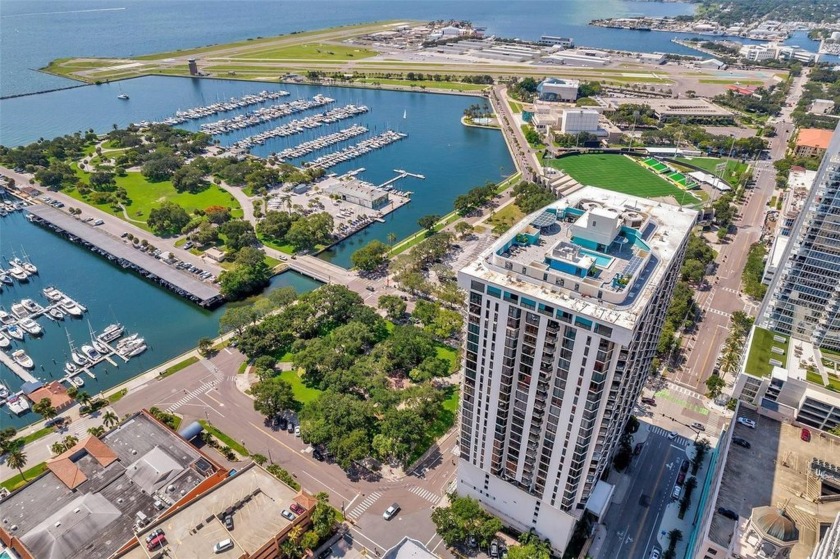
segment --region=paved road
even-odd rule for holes
[[[513,157],[516,168],[521,172],[524,180],[534,182],[537,178],[534,173],[540,166],[521,129],[506,99],[507,93],[506,86],[494,86],[491,90],[489,99],[498,118],[508,148]]]
[[[660,548],[656,540],[656,535],[667,504],[671,502],[671,494],[681,463],[686,457],[685,448],[691,441],[681,436],[669,441],[663,429],[653,427],[640,455],[634,458],[629,471],[634,476],[632,484],[626,492],[622,502],[611,505],[604,521],[608,534],[601,546],[597,559],[647,559],[654,547]]]
[[[697,329],[699,333],[689,337],[686,347],[684,366],[671,378],[684,386],[697,388],[701,392],[705,392],[705,380],[710,376],[721,348],[729,332],[730,315],[739,309],[755,316],[759,302],[740,295],[741,279],[750,246],[762,237],[767,204],[775,189],[775,172],[772,163],[785,156],[786,147],[794,128],[790,120],[791,107],[784,107],[776,126],[777,136],[770,141],[771,160],[758,161],[755,167],[755,187],[747,192],[747,198],[734,224],[737,230],[726,243],[716,246],[718,269],[710,290],[696,293],[696,301],[705,316]],[[789,101],[794,106],[798,101],[808,72],[804,72],[792,85]],[[702,343],[696,344],[698,337],[702,339]]]
[[[225,349],[209,360],[203,360],[165,379],[151,381],[142,388],[134,390],[113,405],[119,415],[154,406],[183,416],[183,425],[198,419],[209,420],[215,427],[244,444],[250,452],[263,454],[293,474],[305,489],[314,493],[324,491],[329,493],[332,505],[344,510],[347,518],[355,524],[353,531],[358,542],[372,549],[384,550],[396,544],[405,534],[435,547],[441,544],[430,518],[432,507],[437,504],[454,478],[455,470],[453,449],[456,439],[454,430],[441,444],[440,452],[434,453],[422,467],[429,468],[424,477],[387,472],[381,479],[352,479],[336,465],[318,461],[313,458],[311,447],[292,435],[266,426],[263,417],[253,410],[251,399],[236,386],[246,378],[236,373],[244,358],[236,349]],[[384,511],[392,502],[398,502],[403,509],[393,521],[387,522],[381,517]]]
[[[131,233],[136,237],[142,240],[144,239],[154,246],[162,250],[171,252],[180,260],[187,262],[211,272],[217,276],[221,273],[222,269],[218,264],[211,260],[199,257],[181,248],[175,246],[176,238],[161,238],[137,226],[118,217],[81,202],[64,193],[51,191],[36,183],[29,185],[31,177],[0,166],[0,173],[15,180],[17,187],[31,186],[41,192],[41,197],[47,196],[65,203],[64,212],[71,207],[82,208],[81,218],[90,217],[94,220],[101,219],[104,223],[97,228],[118,238],[125,232]]]

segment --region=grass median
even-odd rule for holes
[[[232,438],[211,425],[207,420],[199,420],[199,422],[205,430],[222,443],[227,446],[241,457],[246,458],[250,456],[249,451],[243,445]]]

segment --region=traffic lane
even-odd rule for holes
[[[131,390],[119,400],[111,405],[119,416],[154,407],[165,410],[202,385],[215,381],[217,377],[199,362],[189,366],[175,374],[161,379],[151,379],[145,384]]]
[[[646,559],[646,555],[653,546],[650,542],[654,542],[661,514],[656,514],[667,505],[671,488],[676,478],[676,473],[672,464],[680,455],[685,456],[684,449],[675,448],[667,437],[651,432],[640,456],[635,458],[632,475],[634,476],[631,487],[626,493],[624,501],[618,506],[613,504],[607,515],[605,525],[609,532],[598,559]],[[639,540],[646,545],[640,548]],[[643,496],[650,500],[642,501]]]
[[[381,551],[389,549],[401,541],[404,535],[425,543],[433,538],[436,532],[435,526],[431,519],[433,507],[432,503],[404,488],[395,488],[386,491],[355,521],[356,529],[362,533]],[[383,513],[392,503],[398,503],[401,508],[400,512],[390,520],[384,520]]]

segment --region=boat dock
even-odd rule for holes
[[[364,140],[339,151],[327,154],[312,161],[304,164],[304,166],[318,167],[325,169],[362,156],[376,149],[380,149],[407,137],[407,134],[389,130],[383,133]]]
[[[284,161],[301,157],[313,152],[317,151],[368,132],[365,126],[355,125],[335,133],[302,143],[294,147],[284,149],[276,154],[280,159]]]
[[[181,124],[190,120],[198,119],[247,107],[256,104],[271,100],[274,100],[291,95],[286,91],[281,90],[272,92],[266,91],[262,91],[256,94],[251,94],[238,98],[232,98],[227,101],[220,102],[205,106],[197,107],[183,111],[177,111],[175,115],[159,122],[163,124],[174,125]]]
[[[401,179],[407,177],[411,177],[421,179],[425,179],[425,175],[412,173],[401,169],[394,169],[394,172],[398,173],[398,175],[391,179],[377,186],[377,188],[385,189],[389,186]]]
[[[37,380],[30,372],[16,363],[7,353],[0,351],[0,361],[12,371],[17,376],[24,382],[36,382]]]
[[[365,106],[346,105],[346,106],[332,109],[326,112],[313,115],[300,119],[296,119],[270,130],[264,131],[233,143],[230,147],[234,149],[249,149],[255,145],[263,145],[267,139],[279,137],[287,137],[302,133],[307,130],[317,128],[325,124],[331,124],[366,113],[369,109]]]
[[[300,99],[286,103],[279,104],[254,110],[249,113],[209,123],[202,124],[199,129],[203,132],[215,135],[228,133],[233,131],[255,126],[307,110],[324,106],[334,102],[334,99],[318,94],[310,100]]]
[[[110,234],[82,222],[57,208],[40,204],[36,204],[26,208],[30,221],[47,227],[67,237],[72,241],[87,247],[126,269],[130,269],[151,281],[159,284],[205,308],[212,308],[222,303],[223,297],[218,287],[201,281],[166,264],[145,253],[135,249]]]

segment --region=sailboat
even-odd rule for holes
[[[404,110],[403,119],[406,119],[407,117],[407,110]]]
[[[120,87],[120,93],[117,97],[118,99],[123,100],[128,100],[129,98],[129,96],[122,91],[121,86]]]
[[[70,349],[70,356],[73,362],[74,363],[79,366],[85,366],[88,362],[87,358],[81,353],[76,351],[71,338],[68,331],[66,332]]]

